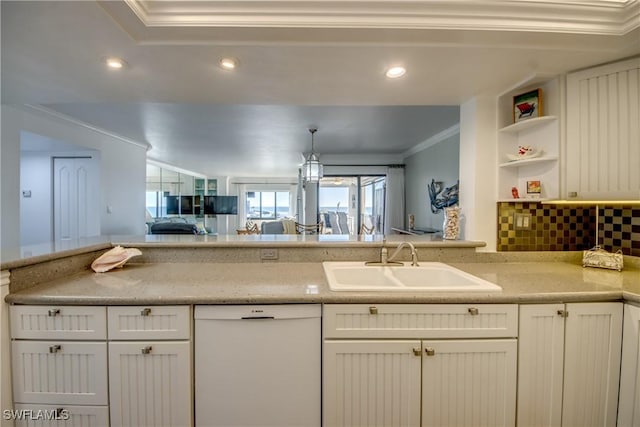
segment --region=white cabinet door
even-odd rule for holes
[[[428,426],[514,426],[516,405],[517,345],[515,338],[501,340],[474,340],[424,341],[422,380],[422,426]]]
[[[109,342],[109,386],[111,426],[189,426],[192,422],[191,362],[189,341],[175,342]]]
[[[618,415],[618,427],[640,427],[640,308],[625,303],[624,312],[624,322],[623,341],[621,365],[621,376]]]
[[[636,200],[640,197],[640,146],[639,142],[640,138],[640,58],[634,58],[629,60],[572,73],[567,76],[567,138],[565,155],[566,159],[566,196],[585,199],[594,198],[620,198]]]
[[[15,404],[15,409],[17,412],[17,416],[23,419],[16,421],[16,427],[105,427],[109,426],[108,410],[107,406],[54,405]]]
[[[191,314],[189,306],[110,306],[107,311],[109,340],[176,340],[189,339],[191,332]]]
[[[517,337],[518,306],[514,304],[381,304],[377,305],[357,304],[332,304],[323,306],[323,330],[324,338],[367,338],[371,339],[384,338],[435,339],[466,338],[480,338]]]
[[[11,337],[15,339],[73,340],[105,340],[107,335],[106,316],[106,307],[100,306],[43,306],[15,305],[10,307]]]
[[[324,425],[328,427],[349,426],[420,426],[420,390],[421,350],[420,341],[393,341],[324,341]]]
[[[107,366],[106,343],[102,342],[35,341],[12,341],[12,365],[14,402],[25,403],[107,405]]]
[[[614,426],[616,422],[622,334],[622,303],[577,303],[565,305],[569,316],[566,319],[563,406],[562,425],[567,426],[585,427],[594,426]]]
[[[517,423],[518,427],[560,426],[562,413],[562,393],[564,346],[564,304],[538,304],[534,305],[521,305],[519,327]]]

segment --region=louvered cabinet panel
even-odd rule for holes
[[[517,423],[518,427],[560,426],[562,413],[562,392],[564,341],[564,304],[542,304],[538,305],[520,305],[519,332],[517,414]]]
[[[17,404],[14,409],[22,414],[24,418],[15,423],[16,427],[109,427],[108,407],[104,406],[55,405]]]
[[[106,307],[98,306],[10,306],[11,337],[15,339],[44,339],[67,340],[106,340]]]
[[[566,305],[568,316],[565,321],[565,347],[563,409],[562,422],[564,426],[588,427],[593,426],[612,426],[616,424],[621,351],[623,303],[575,303]]]
[[[135,340],[168,339],[172,340],[189,339],[191,319],[189,306],[110,306],[108,310],[109,340]]]
[[[618,427],[640,427],[640,307],[625,304],[624,309],[624,317],[623,344],[622,349],[620,390],[618,414]]]
[[[107,358],[106,343],[102,342],[29,341],[12,341],[12,364],[14,401],[21,403],[33,403],[107,405]]]
[[[423,341],[422,384],[422,425],[442,427],[449,426],[514,426],[516,406],[517,342],[514,338],[507,340],[465,340],[443,341]]]
[[[629,60],[572,73],[567,76],[567,108],[566,191],[568,197],[588,198],[620,198],[636,200],[640,197],[640,120],[640,58]]]
[[[325,305],[323,315],[324,326],[323,330],[325,338],[476,338],[517,337],[518,306],[514,304],[391,304],[370,305],[360,304],[346,305]]]
[[[109,356],[110,412],[111,426],[189,426],[192,422],[192,405],[190,341],[174,342],[146,342],[109,342]]]
[[[420,376],[421,354],[420,341],[324,341],[324,378],[323,385],[324,425],[328,427],[351,426],[420,426]]]

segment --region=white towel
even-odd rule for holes
[[[91,268],[96,272],[100,273],[108,271],[114,268],[120,268],[132,257],[142,255],[141,251],[135,248],[123,248],[120,246],[116,246],[99,257],[91,264]]]
[[[282,219],[282,223],[284,231],[284,234],[297,234],[296,223],[295,225],[295,220]]]

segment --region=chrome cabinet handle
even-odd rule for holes
[[[150,354],[152,350],[152,346],[146,346],[141,349],[141,353],[144,354]]]
[[[413,354],[416,356],[421,356],[421,348],[417,347],[419,348],[413,348]]]
[[[56,353],[60,351],[61,351],[61,345],[54,345],[49,347],[49,353]]]
[[[564,318],[568,317],[569,314],[568,311],[564,310],[558,310],[557,313],[559,316]]]
[[[472,307],[473,308],[468,308],[468,313],[473,316],[480,314],[478,308]]]
[[[54,309],[52,309],[48,310],[48,316],[50,317],[54,317],[60,314],[60,309],[56,308]]]
[[[425,352],[427,356],[434,356],[435,354],[435,349],[430,347],[426,347],[428,348],[425,348]]]
[[[141,316],[149,316],[151,313],[151,309],[149,308],[145,308],[140,312]]]
[[[378,308],[374,306],[370,306],[369,309],[369,313],[373,315],[377,315],[378,313]]]

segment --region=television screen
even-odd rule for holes
[[[194,196],[180,196],[180,210],[182,215],[189,214],[194,214]]]
[[[167,215],[179,215],[179,200],[178,196],[165,196],[165,200],[166,212]]]
[[[237,215],[238,196],[205,196],[204,207],[204,214],[209,215]]]

